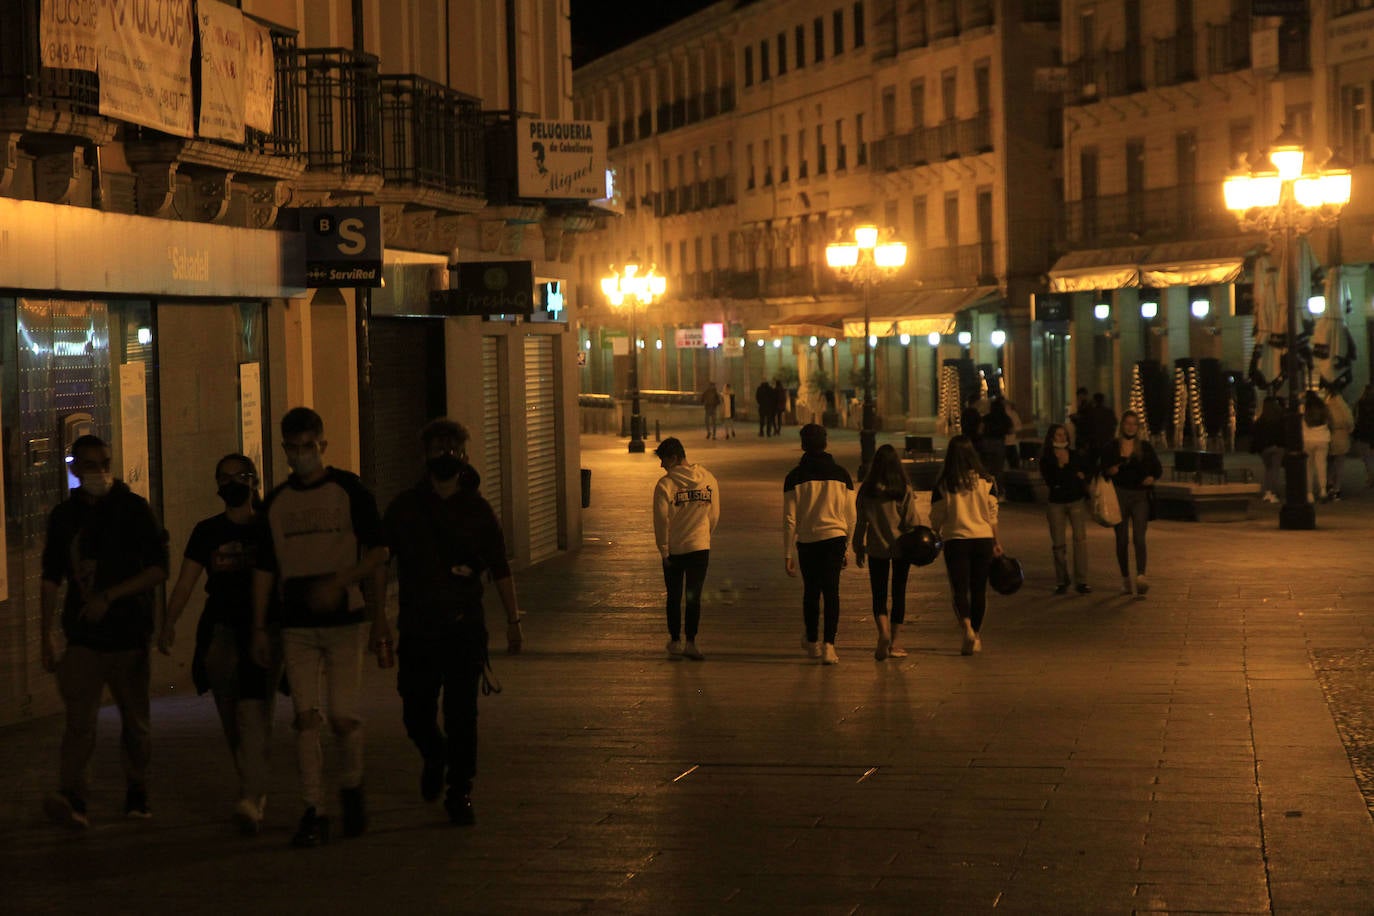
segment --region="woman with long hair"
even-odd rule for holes
[[[1263,465],[1263,499],[1267,502],[1278,502],[1279,485],[1282,478],[1282,467],[1284,451],[1284,436],[1282,408],[1277,397],[1267,396],[1263,401],[1260,411],[1252,426],[1250,451],[1261,458]]]
[[[1330,415],[1327,407],[1319,393],[1310,390],[1305,394],[1303,406],[1302,439],[1307,458],[1307,499],[1309,503],[1319,500],[1327,501],[1327,460],[1332,438],[1328,423]]]
[[[1067,428],[1062,424],[1051,424],[1045,438],[1038,468],[1048,488],[1047,518],[1052,544],[1052,553],[1056,577],[1056,594],[1065,594],[1071,584],[1067,559],[1066,524],[1073,530],[1073,582],[1079,594],[1089,594],[1092,590],[1086,581],[1088,565],[1087,552],[1087,481],[1092,472],[1088,460],[1081,451],[1072,450]]]
[[[1146,532],[1150,514],[1150,502],[1154,484],[1162,473],[1162,466],[1155,451],[1148,441],[1139,438],[1140,421],[1136,412],[1128,410],[1121,417],[1117,436],[1106,446],[1100,464],[1102,472],[1114,485],[1121,512],[1121,522],[1115,526],[1116,550],[1119,569],[1123,579],[1123,593],[1143,598],[1149,587],[1145,579],[1147,564]],[[1128,527],[1130,544],[1135,547],[1136,575],[1133,583],[1130,572],[1129,558]]]
[[[860,486],[856,499],[857,519],[852,541],[857,566],[863,568],[867,559],[872,599],[872,609],[878,636],[874,655],[877,660],[906,657],[907,652],[898,645],[899,630],[905,615],[905,593],[910,567],[909,561],[895,554],[894,546],[901,533],[914,529],[918,524],[915,497],[895,448],[886,443],[876,451],[869,473]],[[888,611],[889,574],[891,589],[891,612]]]
[[[981,632],[986,610],[986,592],[991,561],[1003,553],[998,536],[998,501],[992,477],[984,470],[972,441],[960,434],[949,441],[943,467],[932,493],[932,525],[937,528],[944,543],[943,552],[956,615],[963,633],[961,652],[965,656],[981,651]]]

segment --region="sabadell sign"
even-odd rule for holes
[[[523,118],[516,121],[516,147],[519,172],[518,193],[521,198],[545,198],[593,200],[604,198],[606,192],[605,176],[607,149],[606,129],[604,122],[550,120]]]

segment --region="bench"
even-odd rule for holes
[[[1207,522],[1244,521],[1254,517],[1253,508],[1261,493],[1259,484],[1247,480],[1212,483],[1181,481],[1160,482],[1155,485],[1156,512],[1160,519]]]

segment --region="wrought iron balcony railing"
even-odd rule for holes
[[[997,269],[996,262],[997,245],[991,242],[922,250],[917,254],[914,271],[921,282],[930,286],[966,286],[985,285],[996,282]]]
[[[868,144],[869,165],[876,169],[889,171],[920,166],[936,161],[978,155],[993,150],[991,118],[989,114],[983,113],[970,118],[917,129],[907,133],[881,138]]]
[[[386,75],[379,78],[382,143],[382,172],[387,184],[410,185],[448,193],[479,197],[484,193],[483,123],[480,100],[416,75]]]
[[[1190,31],[1155,39],[1154,44],[1154,83],[1159,86],[1172,86],[1197,80],[1197,70],[1195,58],[1196,41],[1194,33]]]
[[[289,83],[303,102],[305,126],[305,151],[309,168],[335,171],[345,175],[378,175],[382,171],[381,150],[380,84],[376,57],[343,48],[297,49],[288,67]]]
[[[1249,17],[1242,16],[1232,18],[1224,23],[1207,25],[1207,34],[1208,72],[1212,74],[1227,73],[1250,68],[1251,64],[1251,23]]]
[[[39,25],[40,0],[10,0],[0,4],[0,104],[16,101],[24,105],[65,111],[81,115],[98,115],[99,99],[97,74],[91,71],[46,67],[42,65]]]
[[[1235,218],[1224,208],[1220,181],[1147,190],[1067,202],[1063,229],[1067,247],[1099,247],[1120,242],[1163,241],[1188,237],[1216,237],[1235,233]]]

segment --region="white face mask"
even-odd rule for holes
[[[81,480],[81,487],[82,491],[93,497],[98,498],[105,496],[111,490],[114,478],[112,472],[96,472],[86,474]]]

